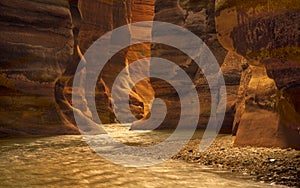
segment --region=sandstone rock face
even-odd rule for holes
[[[0,110],[0,135],[45,134],[54,134],[77,133],[76,128],[72,125],[66,124],[61,116],[60,111],[55,101],[54,92],[55,80],[62,75],[69,63],[73,52],[74,43],[72,29],[72,21],[68,1],[49,0],[45,1],[37,1],[23,0],[19,1],[11,0],[0,0],[0,14],[1,18],[0,25],[0,66],[0,99],[1,103]]]
[[[137,118],[143,118],[150,108],[149,104],[154,95],[152,88],[148,79],[143,80],[135,85],[132,82],[132,77],[136,74],[140,74],[140,69],[149,69],[149,62],[145,61],[145,65],[136,69],[129,68],[130,64],[137,60],[145,57],[149,57],[150,53],[150,44],[134,45],[122,50],[111,58],[106,64],[102,71],[97,84],[96,92],[97,114],[92,114],[92,116],[99,116],[102,123],[113,123],[119,121],[131,123],[135,119],[127,119],[128,112],[117,104],[130,105],[131,113]],[[81,22],[77,38],[78,44],[78,56],[83,57],[84,52],[99,38],[108,32],[116,28],[133,22],[142,21],[149,21],[153,20],[154,1],[147,1],[143,2],[130,0],[126,1],[108,1],[104,0],[92,1],[84,1],[79,0],[77,8],[81,16]],[[66,75],[66,80],[62,85],[64,86],[61,100],[71,104],[72,76],[75,72],[74,69],[70,76]],[[119,39],[128,41],[143,37],[143,34],[147,33],[151,34],[151,27],[133,28],[134,31],[139,31],[139,33],[132,32],[128,34],[128,38]],[[115,100],[114,102],[111,97],[113,84],[118,75],[125,70],[126,75],[121,78],[122,82],[116,87]],[[75,123],[73,118],[68,115],[73,113],[69,106],[63,107],[69,121]],[[124,92],[130,90],[130,100],[120,97]],[[120,115],[116,117],[111,104],[116,104],[113,109]],[[119,48],[118,40],[113,44],[115,48]],[[74,64],[76,68],[80,59],[76,58]],[[83,99],[81,100],[86,100],[88,105],[90,99]],[[87,107],[87,113],[91,112],[88,106]],[[99,76],[95,71],[94,76]]]
[[[283,2],[265,1],[225,1],[216,1],[217,12],[216,19],[216,24],[219,40],[224,47],[230,51],[234,51],[246,58],[251,66],[244,71],[239,92],[239,99],[234,124],[234,133],[237,129],[237,136],[235,144],[244,146],[246,145],[282,147],[290,147],[299,148],[300,138],[298,131],[300,124],[297,98],[300,78],[299,62],[299,31],[298,24],[300,20],[299,7],[299,2],[291,0]]]
[[[155,110],[157,106],[151,107],[152,100],[156,97],[164,100],[168,109],[165,120],[158,128],[175,128],[178,123],[181,108],[178,95],[173,87],[165,81],[158,79],[145,79],[134,85],[132,81],[134,77],[152,66],[150,61],[144,59],[142,66],[134,67],[129,66],[137,60],[152,56],[164,58],[173,62],[185,71],[196,86],[201,106],[200,118],[198,127],[205,127],[212,109],[210,92],[204,75],[199,67],[188,57],[177,49],[162,44],[140,44],[131,46],[114,55],[106,65],[101,74],[92,72],[99,78],[95,89],[97,108],[97,114],[93,114],[88,104],[93,99],[84,97],[84,92],[72,87],[74,75],[79,62],[88,48],[100,37],[118,27],[140,21],[163,21],[179,25],[193,32],[207,44],[219,63],[225,79],[227,92],[226,113],[221,132],[237,134],[235,145],[242,146],[292,147],[299,148],[300,103],[299,22],[300,24],[299,3],[295,0],[290,0],[283,2],[266,1],[192,0],[111,0],[47,0],[43,1],[15,0],[0,0],[0,103],[0,135],[43,134],[79,134],[73,115],[74,112],[92,119],[98,115],[103,123],[111,123],[119,121],[131,122],[135,119],[126,119],[127,115],[123,108],[117,105],[113,106],[122,116],[116,117],[112,107],[113,102],[120,104],[129,104],[132,113],[139,121],[133,123],[132,129],[153,129],[140,123],[151,117],[151,108]],[[119,39],[129,41],[141,38],[152,33],[152,27],[130,28],[127,37]],[[111,99],[112,86],[118,74],[125,70],[126,74],[117,89],[115,102]],[[72,90],[78,90],[75,97],[87,107],[81,113],[72,106]],[[131,90],[129,100],[119,97],[125,90]],[[213,88],[214,96],[223,95],[221,88]],[[78,71],[84,75],[85,68]],[[114,48],[120,47],[117,40]],[[158,109],[155,113],[163,113]]]
[[[129,23],[131,14],[131,7],[130,5],[131,1],[126,1],[125,5],[120,1],[108,1],[102,0],[94,1],[90,1],[78,0],[78,7],[82,15],[82,24],[79,32],[78,39],[78,44],[79,48],[83,54],[94,42],[104,34],[114,29],[115,28]],[[96,98],[98,102],[97,108],[101,121],[105,123],[115,122],[115,118],[111,104],[111,97],[110,95],[113,82],[118,74],[126,65],[126,57],[127,49],[120,52],[113,57],[103,70],[102,76],[99,80],[96,90]],[[100,73],[94,73],[96,77]],[[129,81],[129,78],[124,79]],[[92,114],[95,116],[98,114]]]
[[[134,86],[134,91],[138,94],[136,97],[139,101],[143,103],[143,109],[140,114],[136,116],[138,119],[145,118],[148,113],[150,112],[151,108],[151,102],[154,98],[154,91],[150,82],[150,77],[141,81]],[[132,7],[132,16],[131,21],[132,23],[144,21],[153,21],[154,17],[154,11],[155,5],[154,7],[155,0],[145,0],[147,1],[134,0]],[[134,45],[130,47],[126,56],[129,65],[134,62],[141,59],[151,57],[151,44],[137,44],[139,45]],[[134,28],[134,32],[131,33],[131,40],[143,39],[144,36],[147,35],[151,36],[152,31],[152,27],[146,26],[142,27],[142,26],[138,28]],[[144,69],[149,69],[150,65],[150,61],[146,60],[143,60],[143,66],[136,69],[132,68],[129,68],[129,74],[133,77],[140,74]],[[142,105],[138,105],[139,108]],[[133,110],[133,105],[132,108]]]
[[[224,62],[221,67],[224,76],[226,87],[226,94],[227,96],[226,101],[226,112],[224,120],[223,125],[221,128],[220,133],[226,133],[230,134],[233,133],[234,117],[236,116],[238,105],[239,107],[239,98],[242,94],[238,92],[243,78],[243,73],[248,66],[248,63],[246,59],[240,56],[239,56],[232,52],[228,52],[227,56],[225,57]]]
[[[77,66],[85,51],[100,37],[107,32],[124,25],[132,22],[153,20],[154,12],[154,0],[142,1],[108,1],[104,0],[90,1],[73,0],[65,1],[52,0],[44,1],[8,1],[4,0],[0,2],[1,14],[1,77],[1,102],[6,105],[1,105],[1,134],[78,134],[73,114],[74,109],[71,104],[73,79]],[[91,117],[99,114],[102,123],[110,123],[118,121],[114,115],[111,105],[111,89],[113,82],[121,70],[125,69],[128,73],[117,93],[122,91],[124,86],[131,90],[131,74],[138,74],[139,70],[130,69],[126,66],[138,59],[150,56],[151,45],[144,44],[135,46],[119,51],[106,65],[97,84],[96,93],[97,108],[98,114],[92,114],[87,105],[85,112],[79,112]],[[150,103],[154,95],[150,82],[146,79],[135,85],[130,95],[130,100],[129,104],[133,114],[138,118],[143,118],[150,108]],[[85,93],[78,92],[77,98],[81,101],[87,101],[91,100],[83,97]],[[151,33],[151,28],[135,28],[143,33]],[[129,40],[141,37],[138,33],[130,33]],[[149,67],[149,62],[145,62],[145,66],[140,69]],[[140,54],[141,48],[146,53]],[[123,110],[116,107],[117,111]],[[9,110],[4,106],[10,106]],[[122,104],[122,100],[117,102]]]
[[[157,0],[155,3],[155,13],[154,20],[172,23],[186,28],[201,38],[206,43],[213,53],[221,66],[223,63],[227,52],[219,43],[217,39],[214,20],[214,1],[194,1],[190,0],[180,1]],[[210,114],[211,108],[211,94],[206,79],[201,70],[192,60],[183,53],[176,49],[162,44],[153,44],[151,54],[155,57],[160,57],[175,63],[187,73],[196,86],[199,96],[201,107],[200,117],[198,127],[206,127]],[[160,129],[169,128],[175,128],[178,123],[180,115],[188,117],[190,112],[182,112],[180,104],[179,97],[174,88],[164,80],[151,78],[151,83],[155,93],[155,97],[158,98],[163,99],[167,107],[168,112],[164,121],[158,128]],[[228,60],[222,67],[222,70],[227,74],[225,79],[228,83],[228,88],[230,93],[233,94],[232,97],[227,105],[227,111],[222,131],[231,133],[231,129],[234,115],[235,97],[237,93],[236,87],[239,85],[242,68],[240,63],[241,59],[237,57],[238,59],[232,62]],[[144,127],[134,123],[132,128],[141,129],[146,129],[152,127]],[[229,54],[228,59],[233,58],[234,54]],[[170,74],[167,69],[164,74]]]

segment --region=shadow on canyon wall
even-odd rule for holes
[[[45,1],[15,0],[0,0],[0,91],[0,136],[21,135],[40,135],[79,134],[73,115],[74,111],[88,119],[98,115],[103,123],[113,123],[119,121],[112,110],[111,91],[113,82],[118,74],[124,69],[128,72],[122,87],[129,86],[131,82],[130,73],[138,73],[140,68],[150,68],[151,61],[145,61],[145,66],[134,70],[129,69],[128,65],[139,59],[152,56],[165,58],[175,63],[187,73],[196,86],[201,104],[198,127],[205,127],[210,115],[211,99],[207,81],[203,73],[193,60],[177,49],[165,45],[145,43],[131,46],[116,53],[106,65],[100,75],[95,89],[98,114],[91,114],[88,103],[92,99],[87,99],[79,92],[76,96],[79,101],[86,101],[86,112],[78,112],[72,105],[72,92],[73,78],[78,64],[86,50],[100,37],[107,32],[127,24],[142,21],[163,21],[175,24],[190,30],[204,41],[213,53],[219,63],[225,79],[227,91],[226,113],[221,132],[236,135],[235,145],[239,146],[290,147],[300,149],[300,137],[299,133],[300,123],[300,78],[299,39],[300,8],[296,0],[289,0],[280,3],[266,0],[245,1],[239,0],[232,1],[226,0],[219,1],[211,0],[149,0],[145,1],[133,0],[120,1],[114,0],[49,0]],[[162,80],[149,78],[138,83],[131,92],[129,105],[134,116],[141,121],[151,117],[151,101],[156,97],[163,99],[168,107],[167,116],[159,129],[171,129],[176,127],[180,113],[180,104],[176,93],[170,84]],[[142,33],[152,33],[151,27],[140,27],[141,33],[130,33],[129,40],[142,37]],[[148,129],[137,122],[133,123],[132,129]],[[121,85],[118,91],[122,93]]]

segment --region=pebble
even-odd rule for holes
[[[200,140],[198,139],[193,140],[178,154],[173,158],[184,160],[188,162],[195,162],[201,165],[207,165],[218,168],[224,168],[241,174],[254,176],[259,181],[275,184],[287,185],[288,186],[300,187],[300,152],[293,149],[264,148],[244,147],[233,147],[231,135],[226,136],[218,137],[208,149],[200,153],[198,151]]]
[[[275,159],[269,159],[270,162],[275,162],[277,160]]]

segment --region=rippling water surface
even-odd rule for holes
[[[155,166],[139,168],[130,168],[116,165],[102,158],[90,149],[81,136],[53,136],[55,137],[23,138],[19,138],[0,140],[0,186],[3,187],[100,187],[192,187],[270,187],[272,186],[252,181],[249,177],[243,176],[238,176],[229,172],[220,170],[207,168],[196,164],[189,164],[182,161],[176,161],[170,160]],[[129,144],[150,144],[158,140],[162,140],[168,136],[169,132],[125,131],[121,132],[120,130],[113,135],[119,139]]]

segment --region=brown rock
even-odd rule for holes
[[[221,65],[227,53],[218,42],[215,34],[214,23],[214,10],[213,1],[205,2],[206,3],[200,2],[196,3],[193,1],[187,1],[183,2],[179,1],[166,1],[159,0],[155,2],[155,13],[154,20],[172,23],[186,28],[198,35],[210,48]],[[164,58],[179,65],[189,76],[194,82],[197,88],[200,97],[199,98],[201,105],[201,113],[198,127],[205,127],[208,121],[210,114],[211,107],[210,100],[210,94],[208,86],[201,69],[188,57],[177,49],[161,44],[153,44],[152,47],[151,52],[154,57],[159,57]],[[162,124],[157,129],[174,128],[177,126],[179,119],[181,113],[184,117],[189,118],[189,111],[181,111],[181,107],[178,95],[174,88],[164,80],[151,78],[151,83],[155,93],[155,97],[163,100],[167,107],[167,112],[166,117]],[[139,127],[140,123],[133,123],[133,129],[145,129],[145,127]],[[164,70],[162,67],[162,74],[170,75],[169,70]],[[192,7],[190,3],[195,3]],[[178,82],[182,82],[179,79]],[[168,71],[164,73],[163,71]]]
[[[101,73],[96,90],[96,101],[98,114],[93,114],[93,116],[99,116],[103,124],[104,123],[112,123],[120,120],[128,122],[132,122],[135,119],[126,119],[128,113],[121,107],[117,105],[113,105],[120,115],[116,118],[112,108],[112,103],[111,92],[114,81],[122,70],[126,70],[127,74],[122,80],[122,83],[116,87],[116,98],[113,104],[129,104],[133,115],[137,118],[143,118],[149,111],[149,105],[154,95],[149,80],[146,79],[136,84],[133,89],[132,77],[135,74],[140,74],[138,68],[137,70],[127,67],[132,63],[140,58],[149,57],[150,53],[150,46],[146,44],[139,45],[134,45],[122,50],[113,56],[111,60],[107,62]],[[154,1],[148,1],[142,2],[129,0],[124,3],[120,1],[108,1],[104,0],[91,2],[78,0],[78,9],[82,16],[82,22],[78,36],[78,47],[83,54],[93,43],[104,34],[116,28],[133,22],[142,21],[149,21],[153,19]],[[129,33],[127,40],[135,40],[136,38],[143,37],[143,33],[151,33],[151,28],[144,27],[146,28],[134,28],[141,33]],[[120,97],[124,90],[131,90],[129,98],[129,101]],[[140,67],[140,69],[149,67],[149,62],[145,62],[145,67]],[[118,49],[118,40],[117,43],[113,45]],[[98,77],[99,73],[91,73]],[[88,101],[94,99],[85,99]],[[142,55],[141,51],[145,52]]]
[[[264,1],[219,1],[215,4],[217,8],[216,25],[219,40],[224,47],[230,51],[234,51],[245,57],[252,66],[245,72],[241,83],[240,94],[234,124],[234,133],[239,125],[243,129],[237,133],[236,145],[244,145],[251,144],[249,137],[245,136],[246,128],[250,131],[254,138],[260,137],[259,141],[252,144],[258,146],[289,147],[299,148],[299,135],[298,131],[300,123],[297,100],[291,100],[288,98],[295,98],[300,79],[299,64],[299,30],[297,26],[300,20],[299,8],[299,4],[296,0],[284,1],[286,2]],[[286,142],[284,137],[294,137],[294,142]],[[274,136],[274,134],[287,134],[283,136]],[[257,115],[262,112],[267,115]],[[267,114],[273,118],[272,122]],[[263,140],[269,142],[263,144]],[[260,134],[265,131],[267,134]],[[251,113],[247,110],[251,108]]]
[[[300,149],[299,145],[300,141],[300,138],[298,133],[287,127],[280,124],[279,122],[280,120],[277,114],[263,109],[251,109],[251,107],[248,107],[242,117],[234,144],[236,146],[248,146],[271,147],[289,148]],[[266,115],[268,117],[268,121],[266,124]]]
[[[61,1],[51,0],[47,1],[11,0],[2,0],[0,3],[0,14],[1,18],[0,27],[0,66],[0,99],[1,103],[0,110],[0,135],[38,134],[42,135],[55,134],[78,133],[73,125],[65,124],[64,119],[62,118],[54,97],[55,80],[60,77],[68,65],[73,52],[73,45],[74,43],[72,30],[71,17],[68,1]]]

